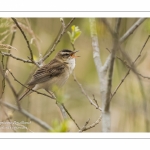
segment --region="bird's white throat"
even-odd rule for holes
[[[71,58],[73,59],[69,59],[68,62],[69,69],[70,75],[75,67],[75,58]]]

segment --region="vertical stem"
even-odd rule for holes
[[[110,56],[110,61],[108,73],[107,85],[106,92],[107,90],[106,95],[106,99],[102,100],[104,101],[103,107],[103,111],[102,126],[103,127],[102,130],[104,132],[109,132],[110,130],[111,123],[110,112],[110,98],[111,94],[112,80],[113,73],[114,63],[116,51],[118,47],[117,44],[118,46],[118,42],[116,37],[114,35],[113,39],[114,37],[114,46],[112,52]]]
[[[101,57],[100,57],[98,39],[96,28],[96,20],[94,18],[90,18],[92,19],[89,19],[90,25],[91,35],[92,41],[93,53],[93,57],[94,61],[97,71],[99,79],[100,85],[100,92],[102,104],[102,130],[103,132],[107,132],[110,131],[110,116],[109,112],[106,112],[105,109],[105,105],[107,90],[108,85],[106,73],[107,73],[106,69],[110,63],[107,63],[107,65],[102,66]],[[107,62],[109,62],[108,59]]]
[[[96,28],[96,20],[93,18],[91,18],[89,19],[90,23],[91,35],[92,41],[93,53],[93,57],[96,68],[98,73],[99,80],[101,83],[101,74],[102,76],[100,68],[102,67],[102,62],[101,62],[99,50],[100,50],[98,42],[98,38]]]

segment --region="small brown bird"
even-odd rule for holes
[[[56,57],[52,60],[48,64],[43,66],[36,71],[33,75],[31,79],[28,84],[28,88],[30,88],[18,99],[20,100],[25,96],[33,92],[33,91],[29,89],[37,90],[40,89],[44,89],[50,94],[52,98],[54,98],[54,94],[51,92],[54,85],[55,85],[58,87],[60,87],[65,84],[65,83],[69,77],[75,67],[75,58],[78,57],[74,54],[78,51],[73,51],[65,49],[57,53]]]

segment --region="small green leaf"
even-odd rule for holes
[[[74,44],[74,43],[79,36],[80,36],[81,32],[78,26],[73,25],[71,28],[72,32],[67,31],[69,32],[67,32],[70,38],[72,44]]]
[[[75,29],[75,25],[74,25],[71,27],[72,31],[76,30]]]
[[[74,37],[74,41],[80,36],[81,32],[79,31],[77,31]]]

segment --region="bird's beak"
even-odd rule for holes
[[[80,56],[77,56],[74,54],[78,52],[78,50],[76,50],[72,52],[71,55],[72,58],[76,58]]]

